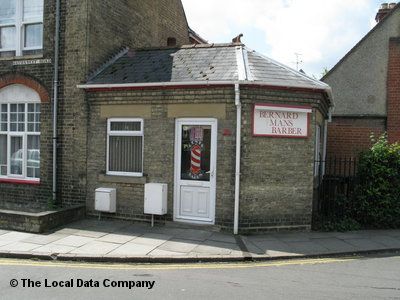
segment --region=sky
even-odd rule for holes
[[[211,43],[229,43],[238,34],[243,33],[242,42],[249,48],[265,55],[295,69],[302,69],[307,75],[319,79],[325,68],[330,69],[370,31],[376,24],[375,17],[381,3],[386,2],[381,0],[249,0],[182,0],[189,26],[203,38]]]

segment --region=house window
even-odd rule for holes
[[[143,119],[119,119],[114,118],[108,119],[107,130],[107,174],[111,175],[132,176],[143,176]]]
[[[43,34],[43,0],[0,0],[0,57],[7,57],[42,54]]]
[[[36,91],[22,85],[14,84],[1,89],[0,92],[0,179],[32,181],[39,181],[40,176],[40,98]]]

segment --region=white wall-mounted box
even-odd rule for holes
[[[167,213],[167,184],[159,183],[145,183],[144,204],[144,213],[147,214],[163,215]]]
[[[116,211],[116,189],[114,188],[97,188],[95,191],[95,210],[104,212],[115,213]]]

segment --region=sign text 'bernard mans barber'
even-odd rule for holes
[[[254,105],[253,118],[253,136],[265,136],[288,137],[298,137],[307,138],[309,134],[308,130],[309,126],[309,119],[308,114],[312,112],[312,108],[306,107],[282,105],[261,104],[259,103]]]

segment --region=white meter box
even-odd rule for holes
[[[116,211],[116,189],[114,188],[99,188],[95,190],[95,210],[104,212],[115,213]]]
[[[147,214],[163,215],[167,213],[167,184],[159,183],[145,183],[144,204],[144,213]]]

